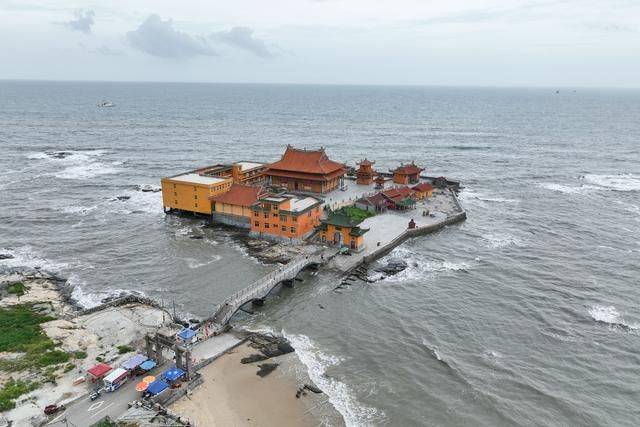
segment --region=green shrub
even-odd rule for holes
[[[0,412],[2,412],[15,408],[15,399],[37,388],[38,384],[33,382],[15,381],[11,378],[0,391]]]
[[[119,345],[117,346],[118,352],[119,354],[123,354],[128,353],[133,351],[135,350],[131,347],[127,345]]]
[[[31,305],[27,304],[23,304],[0,309],[0,332],[0,351],[26,351],[27,346],[51,341],[41,329],[40,324],[52,320],[52,317],[42,315],[33,312]]]
[[[7,289],[8,294],[13,294],[19,296],[23,296],[29,289],[27,286],[20,282],[17,282],[10,284]]]
[[[86,359],[87,357],[87,353],[83,351],[76,351],[72,354],[75,359]]]
[[[64,373],[67,373],[75,369],[75,365],[71,363],[65,365],[64,369]]]
[[[339,211],[337,211],[345,214],[354,220],[361,221],[365,220],[365,219],[376,215],[372,212],[352,206],[342,207]]]

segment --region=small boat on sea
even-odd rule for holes
[[[115,105],[115,104],[111,102],[106,100],[101,100],[103,101],[99,101],[97,104],[98,107],[114,107]]]

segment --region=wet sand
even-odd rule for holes
[[[297,356],[290,354],[251,364],[241,364],[240,359],[257,352],[244,343],[231,352],[221,357],[200,371],[204,378],[204,383],[197,387],[190,396],[184,398],[172,405],[171,409],[193,420],[198,425],[205,426],[314,426],[321,423],[307,409],[324,398],[322,394],[318,395],[311,393],[296,399],[296,391],[299,386],[292,377],[285,373],[282,366],[294,362],[290,359]],[[263,378],[256,375],[260,363],[277,363],[282,364],[275,371]]]

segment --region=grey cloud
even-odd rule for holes
[[[271,58],[276,57],[274,53],[270,51],[266,44],[263,40],[256,38],[253,34],[254,32],[251,28],[238,26],[232,28],[228,31],[222,31],[213,33],[209,36],[212,40],[223,43],[241,49],[248,51],[259,57],[266,58]]]
[[[152,14],[139,26],[137,30],[126,33],[126,38],[130,45],[139,50],[153,56],[168,58],[188,58],[200,56],[212,56],[216,54],[205,38],[197,36],[192,36],[184,32],[179,31],[173,28],[173,23],[171,19],[164,21],[156,14]]]
[[[105,45],[103,45],[91,52],[101,54],[107,56],[123,56],[124,54],[125,53],[120,50],[113,49]]]
[[[74,13],[75,18],[63,24],[72,31],[79,31],[85,34],[91,33],[91,28],[94,23],[94,11],[92,10],[83,11],[82,9],[77,9]]]

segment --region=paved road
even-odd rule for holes
[[[135,391],[135,386],[143,377],[138,377],[129,380],[117,390],[109,393],[103,392],[97,400],[91,401],[88,396],[70,404],[64,412],[55,416],[46,426],[66,426],[85,427],[95,423],[106,416],[115,420],[127,411],[129,402],[140,399],[142,393]],[[231,334],[227,333],[201,342],[194,346],[193,355],[197,362],[223,353],[241,340]],[[165,363],[162,367],[157,367],[148,374],[152,375],[160,375],[170,364]]]
[[[102,392],[101,396],[95,401],[91,401],[87,396],[73,403],[63,413],[56,415],[46,426],[67,426],[85,427],[95,423],[107,415],[113,419],[115,419],[122,415],[128,408],[128,403],[132,401],[140,398],[141,394],[135,390],[135,385],[140,381],[141,377],[130,379],[117,390],[113,392]],[[151,375],[156,375],[162,372],[162,369],[157,368],[151,372]]]

